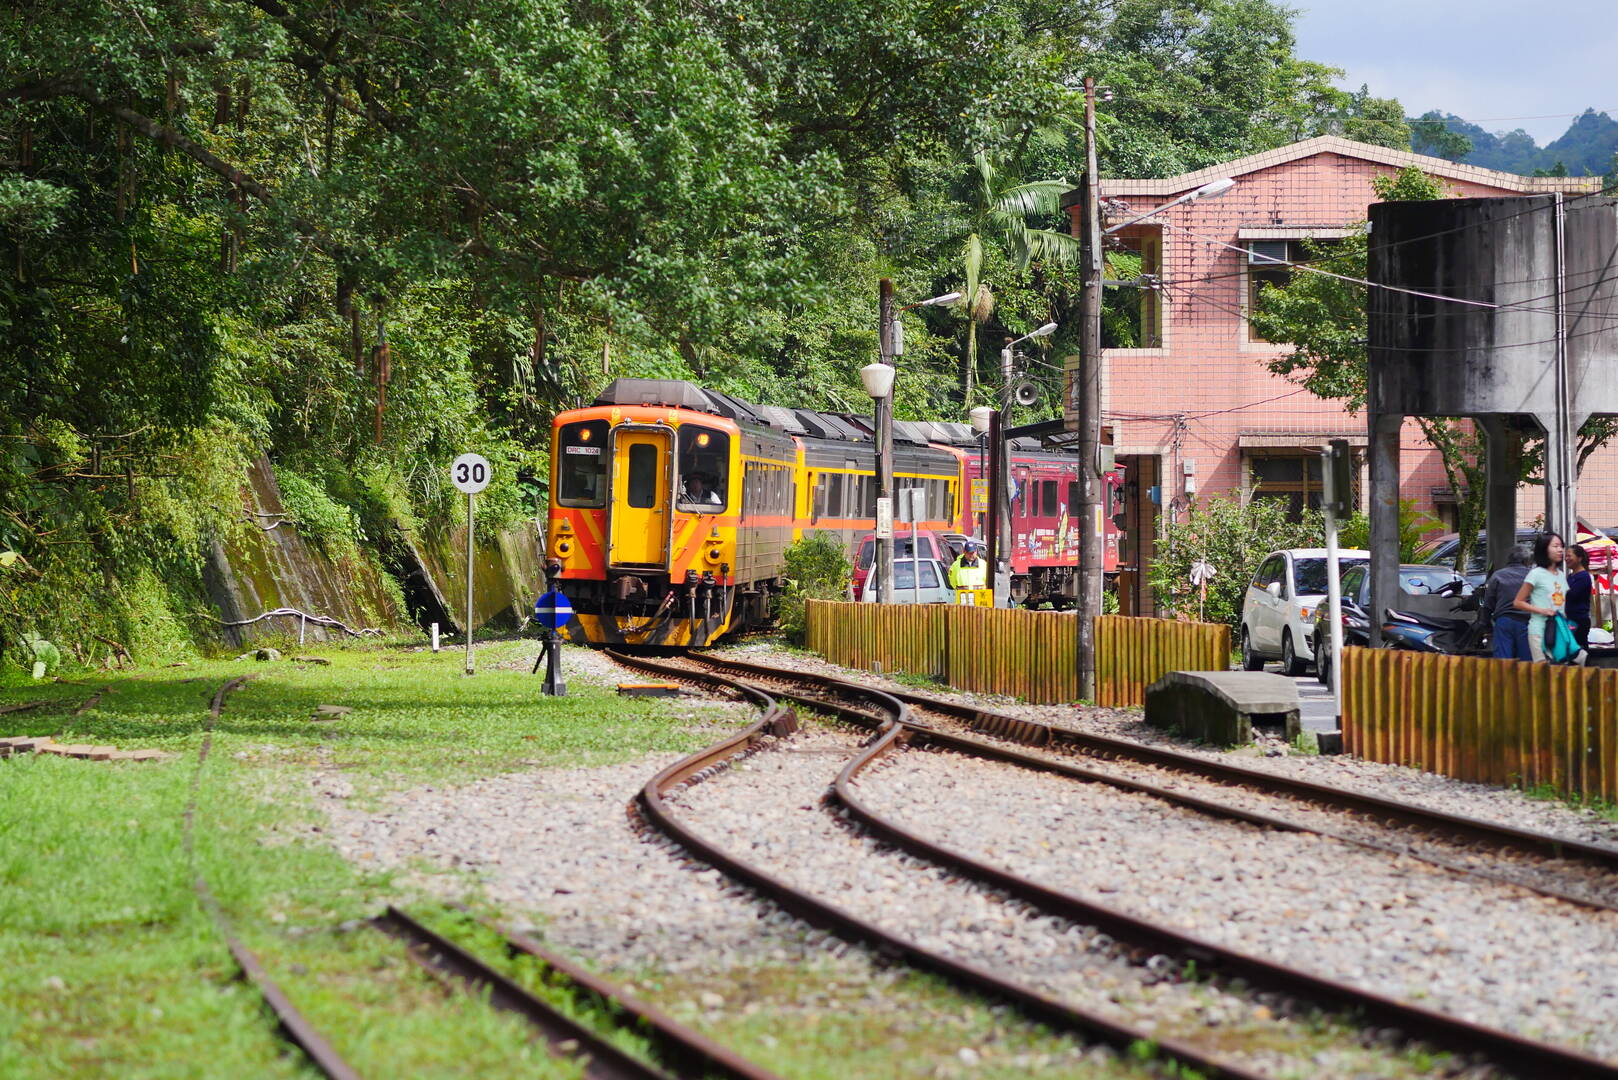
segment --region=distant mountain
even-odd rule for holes
[[[1564,175],[1606,175],[1615,171],[1615,156],[1618,152],[1618,122],[1606,113],[1588,109],[1574,120],[1563,135],[1542,149],[1523,129],[1493,133],[1452,114],[1433,111],[1411,121],[1413,150],[1491,169],[1527,175],[1537,172]]]

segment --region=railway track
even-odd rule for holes
[[[1430,814],[1368,796],[1225,766],[1196,757],[1073,732],[916,695],[895,694],[821,675],[776,669],[734,660],[692,656],[700,670],[628,657],[614,657],[642,671],[741,690],[768,711],[751,729],[666,770],[646,786],[640,801],[652,822],[706,860],[740,878],[808,921],[881,947],[894,948],[880,929],[854,921],[697,837],[670,814],[662,796],[685,781],[705,778],[760,739],[766,728],[781,726],[785,709],[754,683],[772,683],[786,697],[869,730],[877,736],[835,778],[833,796],[863,829],[906,852],[998,889],[1048,914],[1098,928],[1145,954],[1192,963],[1218,980],[1235,980],[1304,1000],[1369,1025],[1460,1054],[1480,1054],[1493,1064],[1525,1075],[1618,1076],[1618,1069],[1592,1056],[1461,1019],[1225,947],[1166,926],[1050,888],[930,840],[875,811],[857,792],[855,780],[904,746],[940,749],[1158,796],[1214,816],[1296,831],[1295,823],[1274,824],[1263,814],[1091,771],[1005,745],[1006,737],[1029,746],[1069,745],[1162,768],[1183,765],[1185,771],[1235,785],[1258,786],[1360,812],[1375,808],[1406,828],[1416,825],[1519,850],[1567,849],[1583,860],[1605,860],[1607,849],[1443,814]],[[987,972],[952,970],[954,962],[903,946],[906,959],[1015,1002],[1043,1021],[1054,1022],[1049,1000],[981,977]],[[1247,1075],[1238,1067],[1211,1059],[1183,1043],[1157,1038],[1166,1055],[1195,1068],[1221,1075]],[[1144,1037],[1093,1024],[1095,1019],[1068,1009],[1061,1021],[1110,1043]],[[1002,738],[999,743],[916,721],[911,704]]]
[[[588,1026],[411,914],[392,906],[369,925],[401,943],[412,960],[452,989],[482,997],[492,1008],[521,1017],[556,1056],[578,1059],[589,1080],[781,1080],[776,1075],[680,1023],[611,982],[589,972],[524,935],[462,911],[511,958],[525,957],[539,964],[547,987],[566,995],[577,1013],[593,1013],[607,1030],[634,1034],[649,1044],[655,1065],[619,1049],[604,1032]],[[213,731],[228,696],[251,678],[243,675],[221,685],[212,698],[184,815],[183,844],[197,899],[225,943],[242,977],[252,985],[274,1016],[279,1033],[317,1070],[331,1080],[360,1080],[360,1076],[272,978],[257,955],[244,944],[195,863],[195,822],[202,769],[211,751]]]
[[[983,756],[994,756],[993,746],[1030,748],[1038,754],[1008,753],[1003,760],[1148,796],[1213,817],[1245,822],[1285,832],[1307,832],[1375,852],[1415,859],[1465,877],[1515,886],[1590,909],[1618,912],[1618,848],[1432,810],[1371,795],[1279,775],[1182,752],[1054,726],[927,695],[891,689],[885,692],[911,707],[915,721],[925,720],[930,745]],[[693,655],[692,660],[754,679],[823,686],[840,682],[828,676],[779,669],[738,660]],[[1482,850],[1495,858],[1493,868],[1480,868],[1473,857]],[[1191,780],[1197,790],[1176,786]]]

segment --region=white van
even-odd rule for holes
[[[895,559],[894,572],[896,588],[894,596],[886,598],[890,603],[953,603],[955,593],[948,585],[943,564],[938,559]],[[873,602],[877,599],[871,587],[875,574],[866,579],[859,599],[863,602]],[[917,582],[918,566],[920,577]]]
[[[1261,563],[1244,595],[1240,644],[1244,669],[1251,671],[1261,670],[1268,659],[1280,659],[1284,675],[1301,676],[1314,658],[1313,638],[1318,607],[1327,601],[1327,552],[1323,549],[1292,549],[1270,553]],[[1339,549],[1340,572],[1352,566],[1369,564],[1369,553],[1363,550]]]

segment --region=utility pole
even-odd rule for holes
[[[1095,83],[1093,77],[1084,77],[1086,162],[1082,204],[1081,243],[1083,254],[1080,307],[1081,326],[1077,397],[1080,444],[1085,457],[1079,469],[1080,497],[1078,571],[1076,606],[1076,659],[1079,698],[1094,701],[1096,667],[1094,618],[1102,612],[1102,572],[1100,466],[1101,403],[1100,398],[1102,261],[1098,171],[1096,147]]]
[[[876,572],[879,576],[881,602],[894,602],[895,596],[893,517],[894,463],[893,459],[892,390],[890,386],[889,392],[875,402],[877,433],[877,474]],[[879,346],[881,363],[892,366],[894,362],[894,287],[891,279],[883,278],[879,282]],[[882,524],[885,516],[887,526],[885,538]]]

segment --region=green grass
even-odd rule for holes
[[[182,847],[182,822],[211,695],[232,674],[255,674],[226,704],[198,790],[197,863],[248,946],[343,1055],[366,1076],[576,1075],[578,1070],[531,1047],[522,1026],[470,998],[446,994],[404,957],[396,944],[365,927],[343,931],[399,894],[387,876],[356,871],[327,846],[272,843],[276,826],[309,822],[308,768],[340,768],[374,792],[537,766],[621,761],[649,750],[695,747],[713,736],[689,731],[691,704],[619,698],[609,689],[574,680],[567,699],[543,699],[522,658],[532,643],[510,643],[482,649],[477,677],[460,674],[461,655],[374,648],[322,651],[333,666],[220,662],[74,680],[84,685],[17,683],[0,688],[0,702],[49,700],[47,707],[0,717],[0,734],[55,734],[63,741],[161,748],[173,756],[158,763],[94,763],[42,756],[0,760],[0,1002],[0,1075],[19,1078],[95,1075],[129,1077],[302,1076],[309,1072],[274,1035],[255,994],[239,983],[221,939],[196,904]],[[356,711],[337,721],[314,723],[308,717],[319,703],[353,705]],[[98,706],[75,718],[71,711],[102,685],[111,687]]]
[[[600,1015],[551,987],[532,960],[510,960],[484,932],[414,894],[390,875],[353,866],[317,838],[309,781],[314,771],[339,770],[370,798],[417,785],[465,782],[511,770],[604,764],[711,743],[714,724],[742,724],[748,713],[679,700],[624,698],[573,670],[567,699],[544,699],[529,668],[535,644],[509,641],[480,648],[478,675],[461,675],[462,655],[372,645],[299,650],[332,660],[331,666],[217,660],[124,673],[70,675],[65,683],[10,679],[0,685],[0,702],[45,701],[40,709],[0,716],[0,734],[52,734],[64,741],[161,748],[171,756],[156,763],[86,762],[39,755],[0,760],[0,1073],[10,1080],[113,1075],[123,1078],[306,1077],[314,1073],[277,1037],[257,994],[239,980],[219,933],[197,904],[183,847],[182,816],[197,777],[196,862],[240,936],[304,1013],[365,1077],[521,1076],[572,1080],[579,1069],[532,1046],[522,1025],[471,997],[447,992],[364,921],[391,902],[403,903],[522,982],[588,1020]],[[640,991],[699,1028],[790,1077],[917,1076],[1030,1077],[1143,1075],[1137,1067],[1082,1060],[1087,1048],[927,978],[879,971],[864,985],[828,985],[831,969],[762,966],[694,979],[645,972]],[[228,699],[203,770],[195,768],[209,701],[220,683],[242,672],[255,677]],[[708,987],[750,1007],[701,1016],[691,1003]],[[316,704],[350,705],[355,711],[329,723],[309,720]],[[97,706],[75,717],[73,711],[101,687],[109,688]],[[969,1069],[957,1055],[964,1046],[985,1054]],[[625,1049],[645,1053],[639,1037],[624,1036]]]

